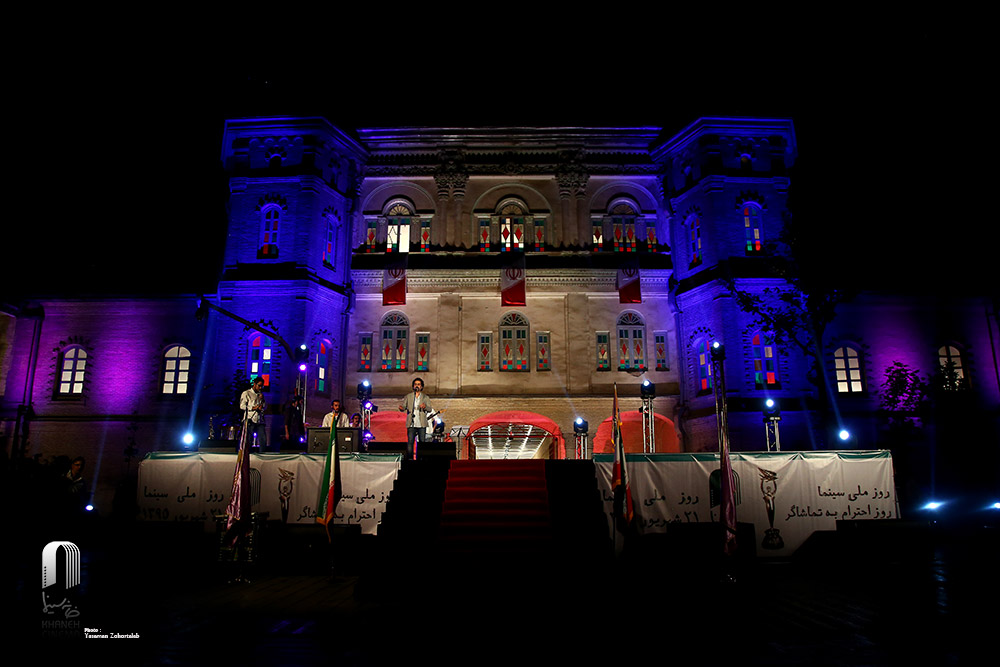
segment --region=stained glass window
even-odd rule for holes
[[[491,248],[490,229],[490,220],[487,218],[480,219],[479,232],[479,244],[481,252],[490,252]]]
[[[280,208],[277,206],[269,206],[263,210],[262,231],[260,250],[260,256],[266,258],[276,257],[278,253],[278,239],[280,215]]]
[[[619,347],[619,370],[645,370],[645,330],[644,321],[637,313],[627,312],[619,317],[617,323]]]
[[[500,338],[500,371],[529,371],[528,323],[519,313],[508,313],[502,319],[499,326]]]
[[[695,346],[697,356],[698,392],[704,392],[712,390],[712,377],[713,373],[711,353],[709,340],[705,339],[700,339]]]
[[[597,371],[605,371],[610,370],[610,333],[605,331],[603,332],[600,331],[596,333],[596,344],[597,366]]]
[[[655,224],[651,221],[649,221],[646,226],[647,248],[648,252],[655,252],[658,248]]]
[[[593,250],[596,252],[600,252],[603,248],[603,226],[601,221],[594,221],[593,228]]]
[[[500,244],[501,252],[506,252],[524,249],[525,242],[524,235],[524,219],[519,217],[512,217],[504,216],[500,218]]]
[[[390,313],[383,318],[381,329],[381,371],[403,371],[407,370],[408,321],[402,313]]]
[[[533,230],[532,247],[534,251],[543,251],[546,249],[545,240],[545,224],[543,219],[535,218],[533,222]]]
[[[481,332],[477,335],[479,341],[477,355],[478,353],[478,371],[492,371],[492,345],[493,337],[491,332]]]
[[[162,393],[166,395],[184,395],[188,393],[191,356],[190,352],[185,346],[175,345],[168,348],[163,356]]]
[[[429,333],[418,333],[415,335],[416,343],[416,370],[421,371],[429,371]]]
[[[756,389],[771,388],[776,388],[780,386],[777,368],[777,354],[772,336],[764,332],[759,331],[753,334],[751,341],[755,383]]]
[[[689,268],[702,264],[702,242],[700,224],[700,220],[698,216],[693,216],[688,220],[691,258]]]
[[[746,239],[746,255],[757,254],[763,252],[761,229],[761,222],[760,209],[756,206],[747,204],[743,206],[742,213],[743,213]]]
[[[260,377],[264,382],[264,391],[270,387],[270,380],[272,356],[272,342],[270,338],[262,334],[254,334],[249,341],[248,359],[247,372],[252,381],[253,378]]]
[[[864,391],[862,370],[860,356],[857,349],[849,346],[837,348],[834,355],[835,371],[838,393],[860,393]]]
[[[544,371],[551,370],[551,359],[550,332],[537,332],[536,337],[537,363],[536,368],[540,371]]]
[[[79,395],[83,392],[88,354],[82,347],[73,346],[63,350],[60,361],[60,378],[58,394],[66,396]]]
[[[328,394],[330,390],[329,375],[329,366],[331,351],[331,342],[327,339],[321,339],[318,344],[318,348],[315,357],[314,382],[314,391],[323,394]]]
[[[323,249],[322,260],[323,264],[328,267],[333,268],[336,263],[336,237],[335,222],[333,218],[328,216],[327,221],[327,227],[326,242]]]
[[[365,242],[364,248],[366,253],[371,253],[376,251],[377,247],[377,237],[378,223],[376,219],[369,219],[367,222]]]
[[[429,218],[423,218],[420,222],[419,240],[420,246],[420,252],[430,252],[431,242],[430,227],[431,221]]]
[[[669,366],[667,356],[667,337],[665,332],[654,332],[655,362],[656,364],[655,369],[659,371],[669,370]]]
[[[359,371],[370,371],[372,367],[373,334],[369,332],[359,334]]]

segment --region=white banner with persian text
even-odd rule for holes
[[[137,494],[141,519],[157,521],[198,521],[214,524],[214,516],[224,514],[231,494],[236,462],[236,454],[153,452],[140,463]],[[319,486],[326,459],[324,455],[292,453],[276,454],[251,455],[250,485],[252,512],[268,512],[270,519],[290,524],[315,525]],[[375,534],[400,466],[400,455],[340,454],[340,467],[343,484],[343,496],[337,507],[335,525],[359,524],[365,534]]]
[[[789,556],[816,530],[836,530],[836,521],[851,519],[898,519],[890,452],[880,451],[839,452],[733,453],[731,457],[733,470],[737,478],[735,494],[737,521],[754,524],[758,556]],[[634,506],[640,533],[665,532],[669,523],[719,522],[719,458],[717,454],[670,454],[630,455],[627,461]],[[609,522],[609,529],[613,529],[613,495],[611,489],[611,456],[595,456],[598,481]]]

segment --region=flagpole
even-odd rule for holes
[[[721,344],[713,342],[711,350],[713,385],[718,431],[720,466],[720,520],[723,530],[723,552],[726,557],[732,556],[737,549],[736,534],[736,515],[734,485],[734,477],[731,464],[728,430],[728,414],[724,366],[725,350]],[[726,574],[727,578],[732,579],[731,575]]]

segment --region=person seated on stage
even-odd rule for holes
[[[350,424],[351,428],[361,428],[361,415],[358,413],[354,413],[351,417]]]
[[[324,416],[321,427],[326,428],[330,428],[335,425],[338,428],[350,428],[350,419],[346,412],[342,411],[340,399],[334,399],[331,406],[332,410]]]

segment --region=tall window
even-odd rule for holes
[[[939,367],[942,379],[942,386],[945,390],[952,391],[963,388],[966,384],[966,380],[961,353],[959,349],[950,345],[939,347],[938,354]]]
[[[606,331],[598,331],[596,334],[596,347],[597,371],[609,371],[611,366],[610,357],[610,333]]]
[[[415,363],[417,371],[429,371],[429,343],[430,333],[418,333],[415,335],[416,343],[416,348]]]
[[[773,338],[770,334],[760,331],[753,334],[751,341],[755,383],[756,389],[775,388],[780,388],[777,365],[777,356]]]
[[[536,345],[537,357],[536,370],[543,371],[551,370],[551,355],[550,332],[546,331],[544,332],[537,332],[536,337]]]
[[[517,312],[508,313],[501,319],[499,327],[500,341],[500,371],[530,371],[528,357],[529,353],[528,334],[528,321]]]
[[[499,213],[499,239],[501,252],[524,250],[526,244],[525,233],[525,211],[517,204],[511,203],[502,207]]]
[[[420,252],[430,252],[431,242],[430,227],[431,221],[429,218],[422,218],[420,222],[419,240],[420,246]]]
[[[703,254],[700,219],[697,215],[689,217],[688,221],[690,254],[691,258],[689,268],[702,264]]]
[[[406,371],[407,367],[408,320],[402,313],[394,312],[388,314],[383,318],[380,329],[381,339],[381,371]]]
[[[337,238],[336,235],[336,220],[331,216],[327,216],[326,242],[323,249],[322,259],[323,265],[333,269],[336,265]]]
[[[277,257],[278,253],[278,237],[281,208],[275,205],[265,207],[262,211],[262,228],[259,255],[262,258],[270,258]]]
[[[314,383],[314,392],[326,395],[330,393],[330,384],[329,379],[331,351],[332,344],[330,340],[324,338],[319,341],[315,356]]]
[[[536,218],[533,222],[532,243],[532,249],[539,252],[546,250],[545,239],[545,225],[544,220],[540,218]]]
[[[162,395],[184,395],[188,394],[191,355],[189,349],[180,345],[175,345],[168,348],[164,353],[162,367]]]
[[[268,390],[270,386],[270,380],[272,356],[272,340],[267,336],[258,333],[253,335],[249,340],[247,367],[248,376],[252,379],[259,376],[264,382],[264,391]]]
[[[481,218],[479,221],[479,246],[481,252],[490,252],[491,248],[491,226],[490,219],[486,218]]]
[[[645,370],[645,326],[641,316],[633,312],[626,312],[619,317],[617,321],[619,357],[619,370]]]
[[[483,371],[485,372],[492,371],[492,358],[493,336],[492,332],[479,332],[478,337],[478,371]]]
[[[413,213],[409,207],[402,203],[391,204],[387,212],[386,253],[397,252],[409,252],[410,246],[410,225]]]
[[[358,367],[360,371],[371,371],[372,365],[373,333],[369,332],[360,333],[359,340],[359,365]]]
[[[860,355],[855,347],[845,346],[837,349],[834,355],[835,371],[838,393],[860,393],[864,391],[863,379]]]
[[[707,392],[712,390],[712,380],[713,374],[710,342],[707,338],[697,340],[695,347],[696,355],[698,392]]]
[[[667,337],[666,332],[654,332],[655,360],[656,365],[655,369],[659,371],[669,370],[669,366],[667,354]]]
[[[62,396],[80,396],[83,390],[88,356],[86,351],[78,346],[71,346],[62,351],[59,362],[60,373],[58,394]]]
[[[744,204],[742,211],[744,222],[746,246],[746,254],[749,255],[759,254],[763,252],[762,240],[760,208],[752,204]]]
[[[598,252],[603,251],[603,225],[601,220],[593,220],[593,251]]]
[[[366,232],[364,248],[365,253],[374,253],[377,249],[377,241],[378,221],[375,219],[367,219]]]
[[[637,213],[633,207],[625,202],[613,206],[610,212],[613,248],[615,252],[637,252],[636,224],[635,220]]]

